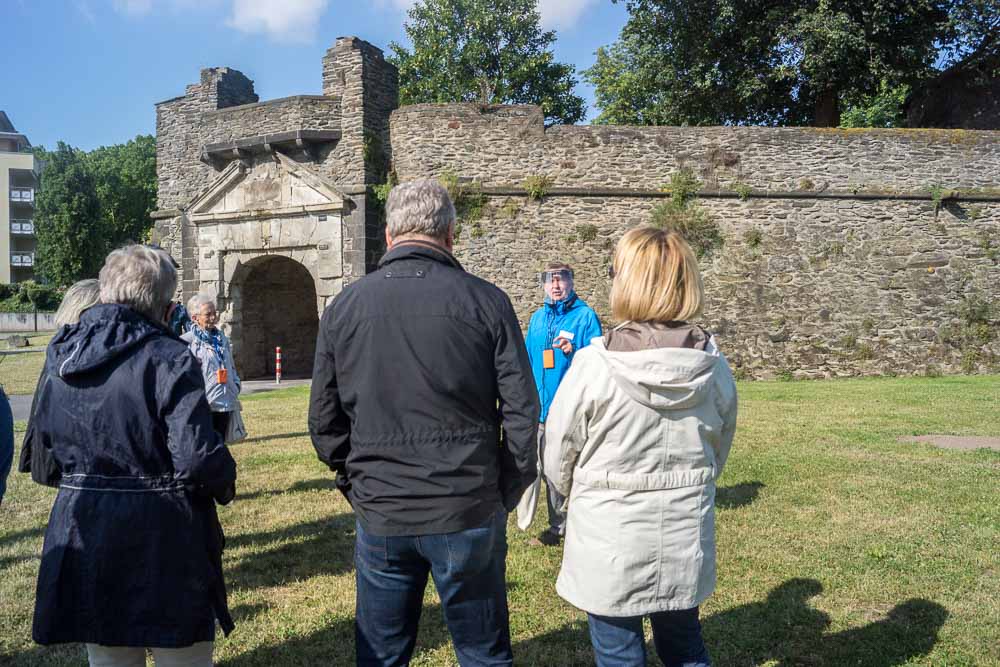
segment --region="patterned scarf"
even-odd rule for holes
[[[203,330],[198,324],[192,323],[191,330],[198,339],[204,343],[211,346],[215,352],[220,367],[224,367],[225,363],[225,359],[223,351],[223,342],[224,340],[222,332],[217,328],[207,331]]]

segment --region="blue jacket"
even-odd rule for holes
[[[532,315],[527,332],[526,343],[541,407],[540,422],[545,422],[550,405],[559,385],[569,368],[576,351],[590,344],[591,339],[602,335],[601,325],[595,311],[573,292],[565,299],[553,303],[547,297],[545,304]],[[567,355],[552,346],[554,340],[563,331],[572,334],[573,353]],[[544,369],[542,351],[553,348],[555,365],[552,369]]]
[[[6,488],[6,481],[13,459],[14,445],[13,418],[9,401],[1,385],[0,387],[0,503],[2,503]]]
[[[184,344],[167,330],[122,305],[97,305],[84,312],[79,324],[62,328],[50,344],[24,446],[51,456],[55,480],[36,480],[60,485],[45,534],[36,594],[33,636],[37,643],[88,642],[114,646],[180,647],[213,639],[216,618],[227,635],[234,625],[227,608],[222,569],[223,535],[214,502],[226,502],[233,497],[237,466],[213,428],[200,368]]]

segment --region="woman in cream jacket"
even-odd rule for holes
[[[713,591],[716,577],[714,521],[715,483],[723,468],[734,437],[737,404],[734,378],[712,335],[684,321],[701,313],[702,285],[695,257],[687,243],[673,231],[639,227],[626,233],[616,248],[612,269],[611,307],[615,318],[625,322],[580,351],[554,399],[546,428],[551,443],[544,456],[545,473],[568,499],[568,520],[564,556],[557,584],[559,595],[587,613],[598,666],[646,665],[642,618],[650,616],[657,653],[666,666],[703,667],[711,664],[701,636],[698,607]]]

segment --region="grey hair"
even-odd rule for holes
[[[129,245],[113,251],[107,257],[99,275],[101,302],[125,305],[155,321],[162,321],[177,284],[177,273],[165,251],[141,245]]]
[[[86,279],[77,282],[68,288],[55,315],[55,325],[59,327],[78,323],[82,313],[89,308],[100,303],[100,285],[98,279]]]
[[[207,295],[199,293],[191,297],[188,301],[186,306],[189,316],[199,315],[202,305],[210,304],[216,306],[215,301]]]
[[[386,206],[387,229],[392,239],[411,234],[423,235],[437,239],[444,239],[456,218],[455,208],[446,189],[436,179],[421,179],[400,184],[394,187],[389,194]]]

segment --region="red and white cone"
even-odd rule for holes
[[[281,347],[276,347],[276,371],[275,382],[280,385],[282,373],[281,368]]]

